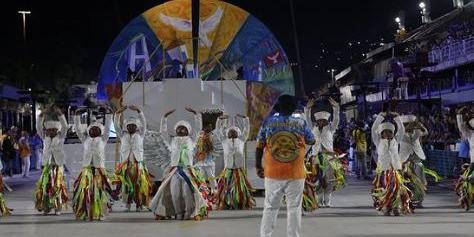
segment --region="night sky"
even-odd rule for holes
[[[28,77],[27,87],[44,86],[54,80],[58,80],[58,75],[70,76],[74,74],[78,83],[96,80],[103,57],[112,41],[129,21],[146,10],[165,1],[153,0],[127,0],[65,1],[39,1],[5,0],[0,2],[0,80],[7,78],[14,80]],[[390,0],[336,1],[294,0],[298,34],[304,71],[304,82],[307,91],[316,89],[329,79],[328,69],[334,68],[340,71],[363,58],[362,54],[377,47],[381,42],[391,42],[396,28],[394,20],[400,10],[405,10],[408,31],[422,24],[417,0]],[[244,9],[260,19],[275,35],[282,45],[291,61],[296,63],[296,55],[294,45],[288,0],[274,0],[270,1],[256,0],[226,1]],[[451,0],[434,0],[432,4],[432,16],[437,17],[453,9]],[[27,46],[24,45],[22,35],[22,20],[17,11],[23,9],[31,10],[32,14],[27,17]],[[29,69],[29,73],[19,72],[20,64]]]

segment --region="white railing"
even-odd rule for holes
[[[428,55],[430,63],[441,63],[449,61],[455,60],[465,55],[474,54],[474,36],[466,39],[454,42],[433,50]]]

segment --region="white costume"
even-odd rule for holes
[[[138,162],[142,162],[144,149],[143,148],[143,141],[146,131],[146,122],[145,117],[143,112],[139,112],[139,119],[133,118],[128,118],[123,125],[124,129],[119,125],[120,123],[121,114],[116,115],[115,118],[114,123],[117,134],[120,138],[121,142],[121,146],[120,153],[122,162],[125,161],[134,159]],[[128,133],[126,127],[131,124],[135,124],[137,127],[137,131],[133,134]]]
[[[372,191],[372,196],[374,200],[374,205],[378,211],[383,211],[385,215],[389,215],[393,212],[394,215],[406,214],[412,211],[410,206],[412,194],[408,187],[406,186],[401,173],[402,165],[399,153],[399,141],[402,141],[405,134],[405,129],[399,116],[395,117],[394,120],[397,124],[397,128],[390,122],[383,122],[384,118],[381,114],[379,114],[373,124],[371,133],[373,142],[376,146],[376,150],[378,155],[377,168],[377,174],[374,181],[374,188]],[[396,135],[391,139],[382,138],[382,131],[389,130]]]
[[[415,129],[412,133],[405,132],[405,135],[400,142],[400,157],[402,163],[406,162],[410,157],[412,155],[416,155],[420,160],[425,160],[426,158],[420,142],[420,138],[424,136],[428,135],[427,129],[423,125],[423,129]],[[402,123],[415,122],[416,118],[415,116],[402,116],[401,119]]]
[[[65,157],[63,145],[67,136],[68,124],[64,115],[59,115],[59,121],[50,120],[44,122],[45,116],[40,116],[36,125],[37,133],[42,140],[44,145],[43,152],[43,158],[44,166],[40,177],[36,185],[35,198],[35,206],[37,210],[48,214],[53,208],[58,215],[62,209],[67,207],[68,196],[64,178],[65,180],[64,173]],[[52,138],[45,134],[45,129],[57,129],[57,135]]]
[[[332,193],[343,186],[345,181],[343,177],[336,178],[337,175],[343,175],[343,168],[338,159],[333,156],[335,156],[333,147],[334,139],[334,135],[339,125],[339,118],[340,106],[333,106],[333,117],[331,122],[329,120],[331,113],[324,111],[317,112],[313,114],[315,120],[327,120],[329,123],[320,130],[316,124],[313,124],[311,117],[311,108],[305,107],[305,115],[307,123],[311,127],[316,141],[312,148],[311,155],[320,168],[322,168],[322,174],[319,179],[317,191],[318,195],[318,202],[320,206],[326,207],[331,207],[331,201]]]
[[[412,202],[418,206],[421,205],[427,190],[427,182],[423,164],[421,161],[426,159],[426,157],[420,143],[420,138],[424,136],[428,135],[427,129],[420,123],[422,127],[421,129],[415,129],[411,132],[406,131],[404,136],[400,142],[400,154],[401,162],[405,164],[404,167],[404,174],[410,182],[407,184],[413,193]],[[401,116],[402,123],[414,123],[416,120],[416,116],[412,115]],[[429,173],[436,174],[433,170]]]
[[[395,126],[391,123],[387,122],[383,123],[384,117],[379,114],[373,124],[371,134],[373,142],[376,146],[378,158],[377,165],[378,163],[378,168],[382,171],[388,170],[392,167],[396,170],[401,170],[402,166],[401,159],[399,153],[399,145],[398,141],[402,140],[405,134],[405,130],[403,125],[399,117],[395,117],[394,120],[396,123],[398,128],[396,133],[393,139],[389,140],[387,139],[383,139],[381,134],[383,130],[389,130],[395,133]]]
[[[106,113],[105,118],[105,127],[100,122],[95,121],[87,127],[87,131],[83,130],[80,125],[81,123],[79,114],[74,117],[74,125],[77,136],[83,144],[84,152],[82,162],[82,170],[75,182],[74,186],[73,209],[77,219],[86,220],[102,220],[107,212],[107,207],[110,205],[109,200],[113,195],[109,180],[108,180],[105,168],[105,147],[109,138],[109,131],[112,119],[112,115]],[[90,136],[90,129],[96,126],[100,131],[100,135],[94,138]]]
[[[65,158],[63,145],[65,141],[68,129],[68,125],[65,116],[59,116],[59,121],[44,121],[44,116],[41,116],[37,121],[36,125],[38,134],[43,141],[43,163],[45,166],[51,164],[55,164],[62,167],[65,163]],[[54,128],[58,130],[58,134],[54,137],[46,136],[43,129],[49,129]]]
[[[231,169],[244,168],[245,164],[245,156],[244,151],[245,143],[248,138],[250,130],[250,124],[249,119],[250,118],[246,117],[241,119],[236,118],[234,122],[235,126],[229,126],[229,121],[226,119],[218,119],[216,122],[216,133],[219,138],[222,142],[223,149],[224,153],[224,168]],[[230,139],[227,135],[232,130],[236,131],[239,137],[235,139]]]
[[[151,202],[150,208],[157,217],[165,217],[181,216],[182,219],[191,219],[189,218],[201,219],[207,216],[207,204],[200,191],[199,183],[193,168],[193,151],[195,144],[194,139],[196,135],[192,133],[191,125],[185,121],[180,121],[175,125],[175,129],[180,126],[186,127],[188,131],[189,136],[179,136],[171,137],[168,133],[166,117],[162,117],[160,131],[166,145],[171,152],[171,161],[169,171],[165,175],[161,185]]]
[[[219,209],[250,209],[256,204],[252,194],[253,190],[244,169],[245,165],[245,143],[248,138],[250,129],[249,117],[241,118],[235,117],[232,126],[228,119],[218,119],[216,123],[216,133],[222,142],[224,158],[224,169],[219,176],[217,196],[217,205]],[[231,131],[235,131],[237,134],[237,138],[229,138],[228,136]]]
[[[144,113],[140,111],[138,119],[132,117],[127,119],[124,124],[124,130],[120,125],[121,113],[116,115],[114,124],[117,134],[120,138],[121,142],[121,147],[120,152],[122,161],[115,170],[116,176],[118,177],[117,188],[120,192],[120,196],[122,200],[126,205],[127,209],[130,210],[131,204],[135,203],[138,212],[144,207],[148,207],[150,199],[150,194],[152,189],[151,178],[148,172],[147,168],[143,162],[143,157],[144,151],[143,146],[146,129],[146,122]],[[127,125],[135,125],[137,128],[136,133],[130,134],[127,129]]]

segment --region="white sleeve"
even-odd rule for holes
[[[85,133],[86,132],[81,129],[81,122],[80,115],[75,115],[74,118],[74,128],[78,137],[81,142],[83,142],[85,141],[87,137]]]
[[[249,137],[250,129],[250,122],[249,117],[244,117],[246,118],[241,118],[242,123],[241,128],[242,131],[241,138],[242,141],[247,141]]]
[[[64,114],[63,113],[60,117],[59,115],[59,121],[61,124],[61,130],[59,136],[60,134],[60,138],[65,139],[67,135],[68,129],[68,123]]]
[[[115,113],[114,118],[114,125],[117,136],[121,138],[123,135],[123,131],[121,125],[120,126],[122,114],[120,113]]]
[[[191,134],[190,135],[194,141],[199,135],[200,130],[201,131],[203,127],[202,120],[202,114],[200,113],[196,113],[194,116],[195,128],[194,132]]]
[[[466,139],[468,139],[470,136],[471,132],[465,123],[465,122],[462,115],[460,114],[458,114],[456,118],[457,118],[457,125],[462,137]]]
[[[105,125],[104,131],[102,135],[102,140],[105,142],[107,142],[109,139],[110,125],[111,127],[112,119],[113,115],[111,114],[106,114],[105,117]]]
[[[308,126],[311,127],[313,126],[312,121],[311,108],[308,108],[306,105],[304,108],[304,113],[305,119],[307,123]]]
[[[216,133],[219,139],[223,140],[225,137],[225,131],[227,128],[228,119],[222,119],[218,118],[216,121],[215,129]]]
[[[405,135],[405,128],[400,118],[400,116],[398,116],[394,118],[395,123],[396,121],[397,127],[397,131],[396,135],[395,135],[398,142],[401,142],[403,138]]]
[[[339,117],[340,111],[340,107],[338,106],[334,106],[333,109],[333,119],[331,123],[331,131],[334,133],[338,128],[340,119]]]
[[[140,111],[139,115],[139,119],[142,126],[142,130],[141,128],[140,131],[141,136],[145,136],[146,131],[147,127],[145,115],[144,115],[143,111]]]
[[[384,119],[384,118],[380,113],[375,120],[372,126],[371,131],[371,135],[373,143],[377,146],[380,140],[381,136],[382,135],[378,134],[378,128]]]
[[[167,117],[163,116],[162,117],[160,123],[160,134],[162,138],[167,145],[169,145],[170,139],[171,139],[168,132],[167,119]]]
[[[44,139],[44,124],[43,126],[44,120],[44,115],[41,115],[36,121],[36,126],[37,134],[42,138],[40,139]]]

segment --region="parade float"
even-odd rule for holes
[[[106,54],[100,71],[96,97],[100,100],[106,100],[116,107],[120,104],[135,104],[144,108],[147,117],[149,129],[158,130],[161,116],[167,111],[176,108],[176,112],[170,120],[170,125],[183,118],[192,121],[192,116],[183,109],[190,106],[199,111],[204,111],[204,120],[216,120],[216,115],[224,111],[228,114],[245,114],[251,118],[251,137],[255,137],[261,123],[271,110],[274,101],[280,94],[294,94],[293,74],[287,57],[282,47],[268,28],[256,18],[244,10],[223,1],[211,0],[192,1],[188,0],[173,0],[152,8],[132,20],[115,39]],[[193,19],[199,19],[199,24],[193,24]]]

